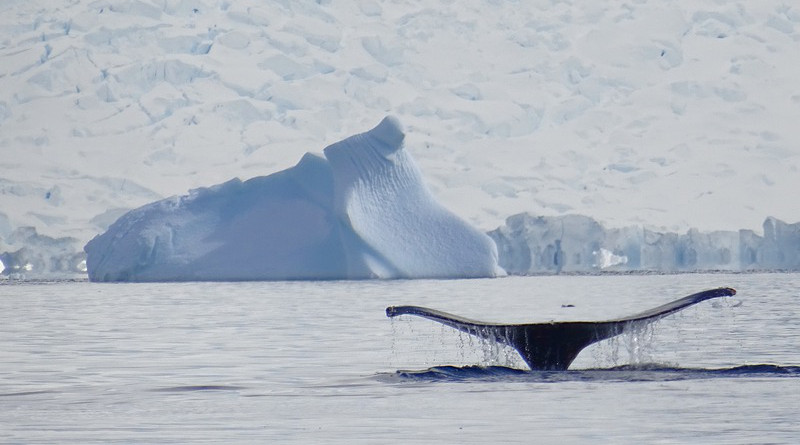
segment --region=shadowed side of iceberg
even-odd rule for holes
[[[346,139],[325,149],[326,158],[307,153],[296,166],[268,176],[254,178],[244,182],[236,179],[212,187],[193,190],[189,195],[161,200],[130,211],[85,246],[89,279],[94,281],[295,280],[383,278],[445,278],[488,277],[503,273],[497,264],[496,247],[491,239],[438,204],[423,183],[421,174],[410,155],[403,148],[403,132],[395,118],[386,118],[373,130]]]
[[[474,228],[438,203],[425,184],[421,173],[409,153],[403,148],[404,134],[399,122],[394,117],[387,117],[377,126],[368,132],[351,137],[327,147],[324,152],[331,165],[335,190],[335,208],[356,235],[357,244],[344,243],[352,274],[374,276],[382,278],[424,278],[481,277],[494,276],[502,272],[497,265],[497,249],[490,237]]]

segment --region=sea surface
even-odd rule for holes
[[[689,274],[661,275],[513,277],[481,280],[446,280],[141,284],[99,284],[76,281],[47,282],[5,281],[0,284],[0,443],[119,443],[539,443],[543,444],[706,443],[713,444],[800,443],[800,274]],[[409,304],[425,306],[480,320],[502,322],[537,322],[555,320],[600,320],[633,314],[701,290],[723,286],[736,287],[737,296],[703,302],[645,328],[586,348],[568,371],[528,371],[516,353],[418,317],[386,318],[386,306]]]

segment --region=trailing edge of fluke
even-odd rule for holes
[[[508,345],[516,349],[532,370],[567,370],[581,350],[593,343],[619,335],[627,331],[658,320],[671,314],[708,299],[732,296],[736,294],[735,289],[724,287],[699,292],[637,314],[617,319],[604,321],[577,321],[519,324],[502,324],[477,321],[433,309],[416,306],[391,306],[386,308],[386,316],[414,315],[426,318],[475,336]]]

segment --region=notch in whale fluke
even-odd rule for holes
[[[522,324],[500,324],[477,321],[433,309],[416,306],[391,306],[386,308],[386,316],[413,315],[420,316],[443,324],[475,336],[505,344],[515,348],[532,370],[566,370],[577,356],[580,351],[593,343],[619,335],[634,327],[653,322],[678,311],[708,299],[732,296],[736,294],[735,289],[725,287],[699,292],[643,312],[614,320],[585,322],[577,321]]]

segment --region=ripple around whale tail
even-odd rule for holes
[[[408,381],[421,382],[538,382],[545,383],[585,381],[628,381],[632,382],[653,381],[669,381],[724,378],[800,378],[800,366],[769,364],[759,364],[745,365],[723,368],[684,368],[653,363],[649,364],[626,365],[609,368],[596,368],[576,370],[543,371],[539,370],[523,370],[500,366],[438,366],[422,370],[399,370],[393,373],[379,374],[380,379],[395,382],[403,382]]]

